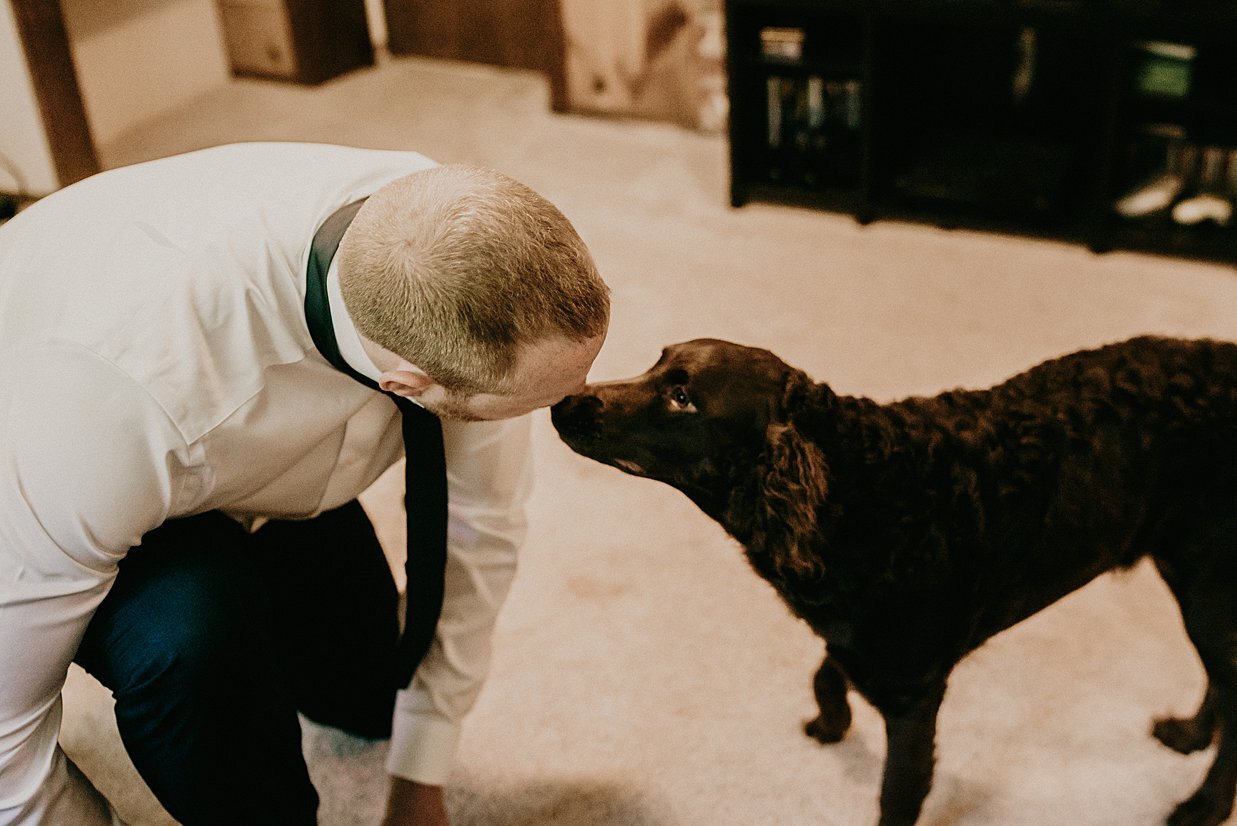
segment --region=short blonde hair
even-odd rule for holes
[[[444,165],[412,173],[379,189],[361,206],[338,249],[341,292],[349,314],[361,335],[418,366],[444,387],[469,393],[500,390],[522,346],[557,336],[583,342],[605,333],[609,318],[609,290],[599,275],[588,249],[561,211],[526,186],[490,169],[463,165]]]

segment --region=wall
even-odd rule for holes
[[[376,49],[385,49],[387,42],[387,30],[383,0],[365,0],[366,15],[371,42]]]
[[[4,79],[0,84],[0,149],[0,191],[16,192],[20,188],[40,196],[56,189],[59,185],[26,61],[10,3],[4,0],[0,4],[0,78]],[[21,180],[15,180],[9,165],[13,166]]]
[[[726,103],[721,0],[561,0],[566,46],[567,93],[570,110],[664,120],[707,131],[719,131],[725,127]]]
[[[61,4],[87,116],[96,145],[104,145],[135,125],[179,106],[199,94],[226,83],[230,76],[215,0],[62,0]]]

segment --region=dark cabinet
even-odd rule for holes
[[[549,81],[552,108],[556,111],[567,111],[565,34],[559,0],[471,0],[465,3],[458,0],[387,0],[384,4],[390,52],[395,55],[415,55],[542,71]]]
[[[273,78],[309,84],[319,83],[359,67],[374,65],[374,57],[365,14],[364,0],[219,0],[218,6],[233,74]]]
[[[736,206],[758,199],[850,212],[863,222],[888,218],[1034,235],[1084,243],[1096,250],[1122,248],[1237,262],[1237,2],[1227,0],[1158,2],[1075,0],[726,0],[729,55],[731,201]]]

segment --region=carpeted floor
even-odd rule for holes
[[[887,223],[862,227],[845,217],[771,206],[728,207],[725,140],[666,126],[551,115],[538,77],[467,66],[400,59],[311,90],[253,81],[235,83],[101,149],[112,166],[231,140],[292,139],[416,149],[440,160],[486,163],[524,181],[560,205],[590,244],[614,295],[612,332],[592,375],[609,379],[644,371],[665,343],[706,335],[766,346],[841,391],[884,399],[994,382],[1049,356],[1143,332],[1237,338],[1237,275],[1232,268],[1126,254],[1095,255],[1074,246]],[[804,738],[799,725],[814,712],[809,683],[824,649],[749,570],[733,542],[675,491],[581,460],[556,441],[545,411],[535,414],[538,469],[530,542],[498,628],[493,675],[468,721],[448,795],[456,826],[732,826],[873,823],[884,748],[881,720],[857,698],[855,726],[845,743],[826,749]],[[921,821],[930,826],[1039,826],[1045,824],[1156,825],[1200,779],[1213,752],[1185,758],[1168,752],[1146,734],[1154,714],[1193,711],[1203,677],[1167,591],[1146,567],[1127,574],[1103,578],[986,645],[956,671],[941,715],[937,779]],[[66,690],[65,747],[135,825],[168,822],[128,765],[111,724],[107,693],[76,670]],[[322,826],[375,824],[383,803],[383,747],[307,725],[306,750],[323,799]],[[401,547],[399,473],[386,475],[364,498],[389,548]]]

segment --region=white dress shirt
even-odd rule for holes
[[[102,173],[41,200],[0,228],[0,824],[94,824],[103,810],[68,768],[57,744],[62,683],[88,621],[106,593],[127,550],[166,519],[219,509],[255,530],[267,518],[305,518],[351,501],[404,454],[399,414],[391,400],[334,369],[314,348],[303,316],[308,248],[316,228],[336,209],[432,162],[419,154],[269,142],[219,147]],[[445,600],[435,642],[408,689],[398,699],[387,769],[398,776],[440,785],[447,777],[464,715],[474,702],[488,668],[492,626],[513,577],[530,484],[529,417],[499,422],[443,422],[450,504]],[[377,376],[342,305],[336,278],[328,284],[333,319],[343,355],[359,373]]]

